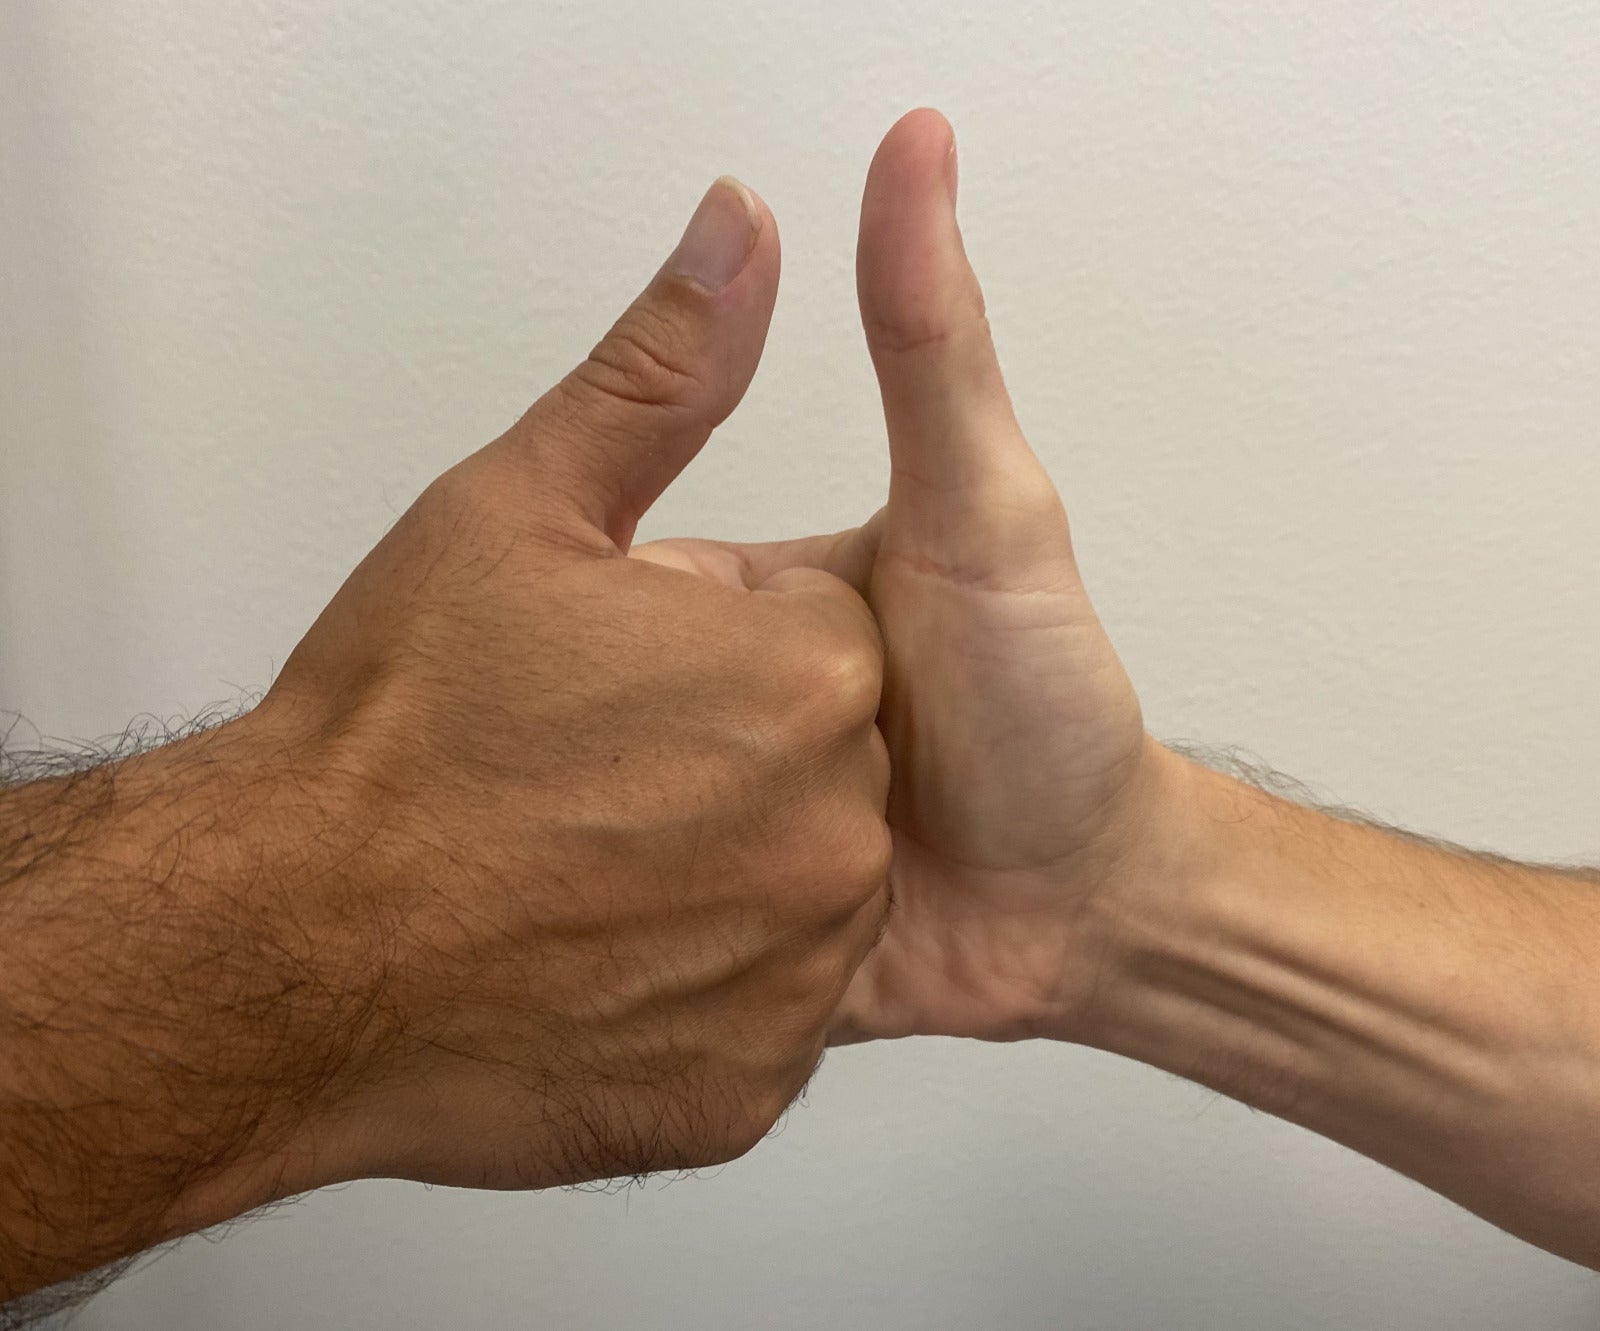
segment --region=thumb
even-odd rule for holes
[[[625,550],[639,519],[743,398],[760,360],[776,296],[780,264],[777,226],[766,204],[742,183],[725,176],[708,189],[671,258],[581,365],[532,407],[504,441],[537,467],[542,488]]]
[[[1059,560],[1066,554],[1065,517],[1053,485],[1016,422],[993,345],[980,286],[966,256],[955,213],[956,163],[953,132],[942,114],[923,108],[902,118],[886,136],[873,160],[864,192],[857,255],[857,287],[862,319],[883,399],[892,465],[885,543],[919,550],[953,573],[982,577],[1015,574],[1022,561]]]

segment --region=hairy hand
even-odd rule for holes
[[[817,1064],[829,1015],[879,929],[885,904],[887,755],[873,725],[881,688],[881,641],[867,606],[842,580],[801,569],[731,588],[624,558],[636,520],[742,396],[759,359],[778,281],[777,229],[764,205],[730,181],[708,194],[678,255],[589,357],[510,432],[436,481],[351,578],[297,650],[261,710],[262,723],[308,739],[355,824],[372,828],[355,862],[380,929],[348,941],[385,952],[370,1028],[327,1120],[357,1169],[474,1186],[532,1186],[726,1161],[767,1132]]]
[[[937,113],[922,110],[903,118],[880,146],[866,185],[857,256],[861,312],[884,403],[893,473],[887,506],[862,528],[830,536],[751,547],[696,541],[659,542],[635,552],[647,559],[728,579],[761,578],[788,567],[828,568],[863,588],[887,638],[888,668],[881,723],[894,763],[892,913],[886,936],[857,976],[838,1019],[836,1040],[932,1033],[1001,1039],[1066,1032],[1089,999],[1095,978],[1082,946],[1081,916],[1134,859],[1164,753],[1145,736],[1138,701],[1083,587],[1060,498],[1016,423],[992,344],[979,284],[965,256],[955,214],[956,164],[951,129]]]
[[[799,568],[729,587],[625,557],[637,519],[741,398],[760,357],[779,276],[777,229],[766,207],[734,182],[718,182],[670,262],[594,351],[509,432],[435,481],[346,582],[254,713],[219,729],[81,778],[22,786],[0,804],[9,847],[0,865],[0,1299],[272,1199],[339,1179],[386,1174],[464,1186],[533,1187],[727,1161],[760,1140],[815,1069],[836,1004],[884,922],[888,758],[874,723],[882,688],[882,639],[865,602],[841,579]]]

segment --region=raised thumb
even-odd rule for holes
[[[1066,549],[1064,515],[1053,485],[1027,443],[1012,410],[990,333],[981,288],[966,255],[956,217],[954,140],[949,124],[935,111],[924,109],[906,115],[890,130],[874,159],[863,196],[857,270],[861,314],[883,399],[892,467],[885,541],[897,550],[913,549],[946,571],[995,585],[1007,585],[1042,557],[1058,558]]]
[[[586,359],[532,408],[502,442],[524,454],[527,465],[537,469],[541,489],[626,550],[638,520],[742,399],[760,360],[776,296],[781,259],[776,224],[767,206],[742,183],[725,176],[708,189],[672,256]]]

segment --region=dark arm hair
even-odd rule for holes
[[[0,758],[0,1300],[0,1329],[59,1312],[117,1277],[134,1254],[299,1190],[282,1153],[305,1105],[337,1063],[338,1051],[318,1041],[342,1000],[326,980],[326,961],[276,908],[281,884],[306,872],[322,839],[311,823],[288,814],[304,807],[291,772],[228,719],[236,709],[214,709],[179,726],[145,720],[108,743],[19,747],[15,722]]]

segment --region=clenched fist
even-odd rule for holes
[[[0,1199],[0,1296],[16,1293],[277,1197],[340,1179],[389,1174],[450,1184],[524,1188],[726,1161],[759,1141],[815,1069],[836,1004],[882,927],[886,907],[888,754],[874,725],[882,682],[882,641],[867,605],[844,581],[802,568],[735,587],[625,557],[636,521],[742,397],[760,356],[778,282],[779,244],[770,212],[743,187],[724,180],[709,191],[674,257],[588,358],[508,432],[436,480],[350,577],[248,718],[71,783],[42,782],[8,795],[4,812],[30,830],[15,861],[2,864],[4,1009],[24,1018],[0,1059],[0,1140],[28,1144]],[[76,1167],[94,1141],[118,1144],[92,1171]],[[70,1102],[76,1107],[42,1119],[34,1106]]]
[[[776,290],[779,251],[772,217],[741,185],[720,181],[705,198],[679,254],[587,359],[505,436],[441,477],[358,569],[290,660],[261,713],[263,725],[316,739],[291,740],[340,792],[344,819],[372,831],[355,862],[386,952],[368,1033],[350,1053],[328,1112],[336,1140],[355,1139],[359,1167],[469,1185],[529,1186],[725,1161],[763,1136],[815,1067],[831,1011],[879,929],[885,904],[887,755],[873,728],[881,684],[881,644],[867,605],[841,580],[800,570],[752,587],[724,587],[624,558],[636,520],[739,400],[757,365]]]

